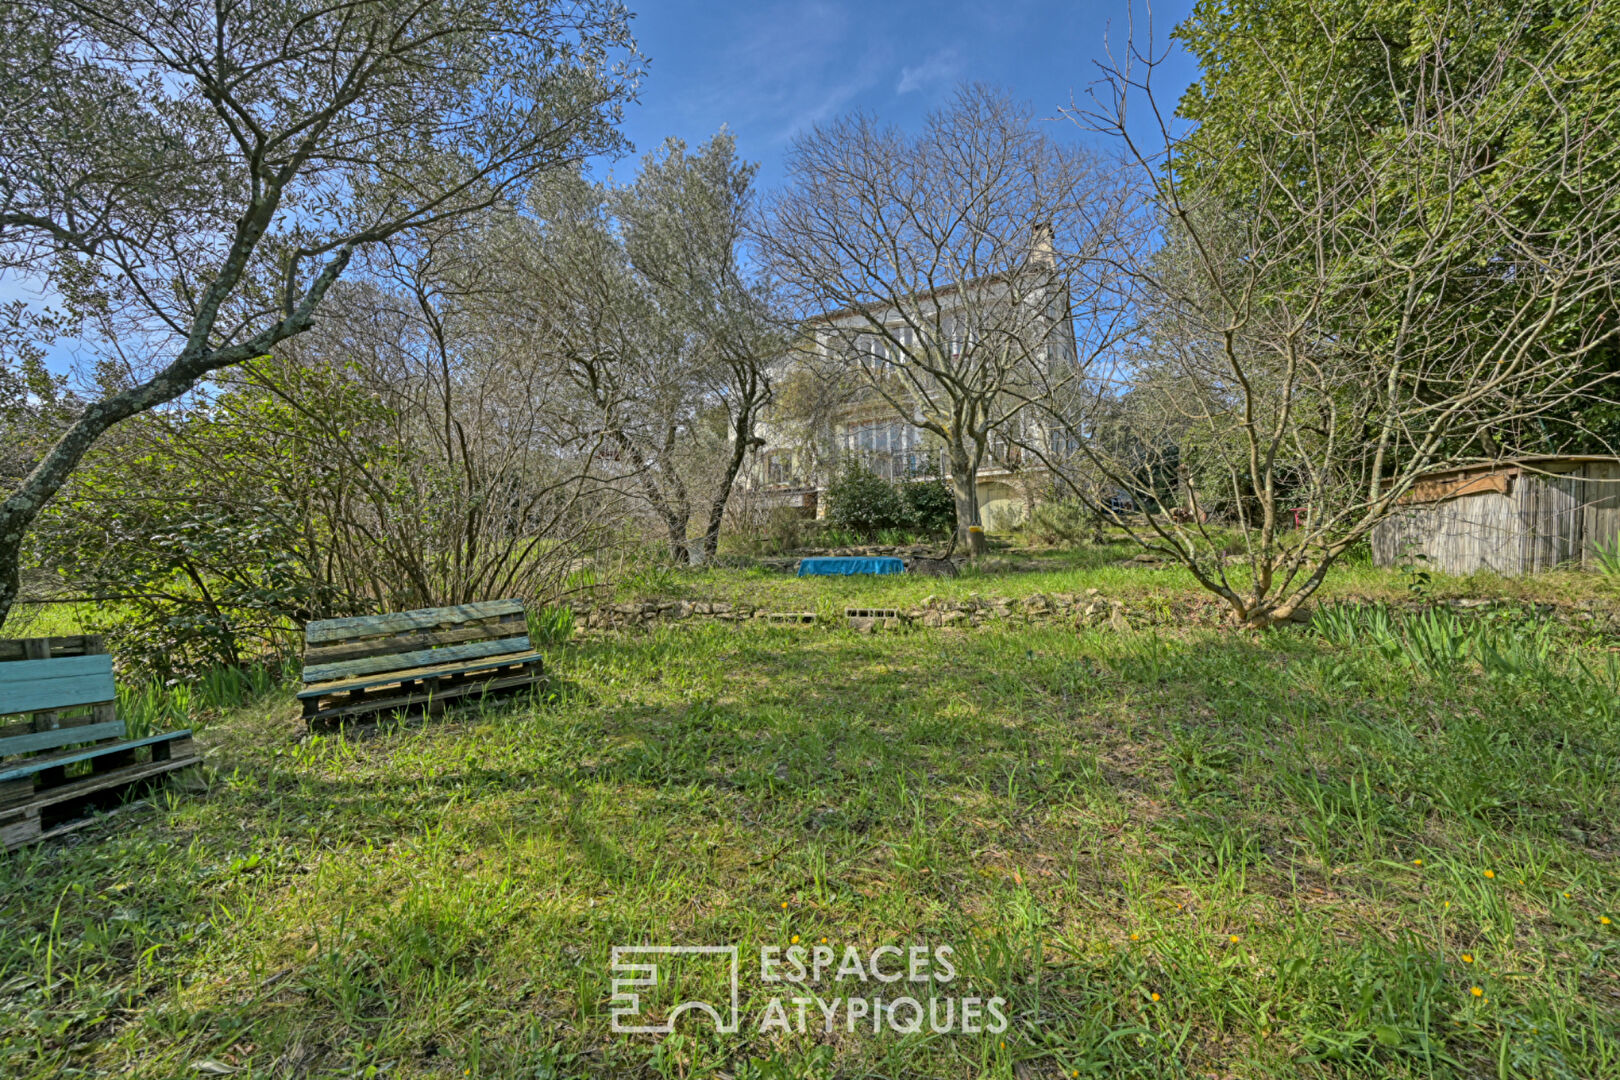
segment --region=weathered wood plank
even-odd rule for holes
[[[138,782],[198,764],[202,761],[198,755],[193,753],[166,759],[133,764],[116,771],[97,774],[50,788],[40,790],[28,806],[36,809],[67,802],[108,789]]]
[[[307,648],[303,658],[306,665],[321,664],[400,653],[416,649],[511,636],[527,632],[526,621],[520,613],[477,622],[450,629],[407,632],[388,637],[372,638]]]
[[[122,738],[125,733],[125,725],[120,721],[110,723],[84,725],[51,729],[12,736],[0,741],[0,757],[36,752],[75,744]]]
[[[37,810],[31,810],[15,817],[0,819],[0,849],[9,850],[37,840],[41,837],[41,826]]]
[[[0,782],[0,815],[17,806],[27,803],[34,795],[34,780],[30,777]]]
[[[116,698],[111,657],[104,654],[0,663],[0,715],[28,712],[109,701]]]
[[[523,613],[522,601],[510,599],[439,608],[422,609],[379,615],[312,621],[305,627],[306,645],[327,644],[359,637],[396,633],[413,630],[449,627],[473,621]]]
[[[72,707],[72,714],[58,717],[57,728],[68,728],[88,725],[94,723],[111,722],[116,716],[109,715],[104,719],[98,717],[94,710],[104,710],[115,709],[114,703],[108,703],[104,706],[91,706],[89,711],[79,711],[85,708],[81,706]],[[30,733],[38,729],[28,720],[0,725],[0,740],[14,736]]]
[[[432,649],[423,649],[335,663],[306,665],[303,671],[303,681],[307,684],[318,682],[329,682],[423,666],[481,659],[487,657],[526,651],[531,648],[528,636],[524,635],[490,641],[477,642]]]
[[[367,676],[308,686],[296,696],[300,699],[322,697],[355,690],[415,680],[467,673],[523,663],[541,659],[541,653],[526,650],[520,653],[514,653],[474,662],[444,664],[385,672]],[[527,647],[528,639],[522,639],[522,644]]]
[[[346,703],[313,713],[309,720],[330,720],[352,715],[390,711],[462,697],[474,693],[484,693],[536,683],[544,677],[542,672],[537,668],[520,674],[482,680],[470,681],[440,688],[432,691],[418,690],[395,697],[384,696],[358,703]]]
[[[74,751],[11,762],[0,768],[0,783],[78,762],[92,759],[106,753],[138,748],[184,737],[189,738],[192,732],[188,729],[148,736],[141,739],[107,743]]]

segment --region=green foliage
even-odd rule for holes
[[[897,544],[910,543],[916,536],[937,537],[948,535],[955,527],[955,503],[948,483],[941,479],[922,479],[890,483],[857,460],[846,460],[827,489],[827,519],[831,526],[867,543],[885,537],[882,542]]]
[[[169,679],[235,664],[265,651],[287,653],[296,648],[296,628],[309,619],[357,613],[369,605],[337,571],[332,522],[311,512],[322,489],[338,472],[321,458],[310,415],[250,386],[226,392],[203,408],[166,417],[136,417],[102,442],[35,522],[29,557],[35,565],[55,571],[72,594],[118,598],[118,604],[102,606],[91,619],[128,666]],[[347,414],[353,453],[370,453],[381,472],[394,452],[367,435],[367,421],[380,415],[381,407],[342,379],[330,378],[307,390],[315,406]]]
[[[1173,35],[1199,63],[1200,78],[1179,101],[1178,115],[1192,123],[1176,151],[1180,173],[1190,189],[1216,190],[1246,225],[1260,232],[1291,227],[1300,185],[1331,184],[1338,178],[1313,174],[1329,161],[1348,173],[1367,161],[1379,161],[1385,214],[1398,206],[1427,207],[1429,225],[1393,240],[1406,254],[1418,252],[1427,229],[1451,230],[1442,251],[1428,252],[1430,275],[1448,258],[1468,267],[1502,262],[1499,237],[1467,231],[1471,199],[1498,201],[1518,223],[1533,222],[1537,235],[1584,228],[1595,208],[1581,196],[1612,184],[1620,163],[1607,139],[1560,167],[1521,169],[1505,164],[1547,162],[1611,120],[1620,98],[1620,36],[1612,33],[1618,11],[1606,0],[1594,6],[1579,0],[1530,5],[1520,0],[1492,0],[1464,5],[1394,4],[1371,0],[1199,0]],[[1576,394],[1536,415],[1535,423],[1488,433],[1508,443],[1545,452],[1606,452],[1620,432],[1620,415],[1605,394]],[[1445,110],[1445,136],[1431,140],[1439,162],[1445,137],[1474,141],[1493,161],[1466,194],[1444,167],[1406,168],[1410,145],[1395,158],[1387,156],[1414,100]],[[1611,299],[1577,303],[1554,317],[1545,337],[1553,349],[1582,339],[1581,328],[1612,310]],[[1612,339],[1587,353],[1560,379],[1599,378],[1620,373],[1620,343]],[[1373,258],[1360,232],[1336,231],[1328,253],[1351,275]],[[1510,276],[1468,302],[1494,306],[1505,326],[1521,299]],[[1391,295],[1383,323],[1356,327],[1370,341],[1399,333],[1398,299]],[[1295,87],[1313,92],[1309,137],[1295,137]],[[1437,92],[1437,79],[1456,97]]]
[[[1490,676],[1554,678],[1560,674],[1554,662],[1558,651],[1558,634],[1551,620],[1529,617],[1512,608],[1469,616],[1445,607],[1432,606],[1399,615],[1383,604],[1342,603],[1324,606],[1313,617],[1313,626],[1323,638],[1339,646],[1372,649],[1391,661],[1401,661],[1431,677],[1454,678],[1472,662]]]
[[[911,480],[900,484],[899,488],[905,512],[905,526],[928,537],[945,537],[955,530],[956,514],[954,498],[948,481],[941,478]]]
[[[1606,544],[1600,542],[1594,544],[1594,554],[1604,575],[1612,577],[1620,575],[1620,535]]]
[[[1097,532],[1095,517],[1078,499],[1067,498],[1059,500],[1050,500],[1039,503],[1020,531],[1033,543],[1045,545],[1075,544]]]
[[[537,648],[555,648],[567,643],[572,637],[575,627],[575,617],[572,607],[556,605],[548,605],[536,611],[532,610],[527,615],[528,630],[531,640]]]
[[[117,707],[118,717],[124,721],[130,738],[140,738],[153,733],[207,723],[225,711],[264,697],[275,688],[280,673],[268,665],[255,664],[244,667],[214,667],[201,671],[188,682],[168,682],[155,678],[120,677]]]
[[[874,539],[880,530],[904,527],[908,522],[907,505],[897,488],[857,460],[847,459],[829,485],[827,492],[827,519],[835,527],[848,530],[868,541]]]

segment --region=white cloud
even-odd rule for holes
[[[916,65],[902,68],[900,78],[896,87],[896,94],[905,94],[921,90],[932,84],[953,80],[961,68],[961,61],[954,47],[937,51]]]

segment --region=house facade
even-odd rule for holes
[[[1002,409],[1011,416],[995,431],[976,480],[981,522],[991,531],[1008,529],[1027,516],[1051,484],[1045,465],[1019,444],[1032,442],[1060,455],[1075,450],[1072,437],[1050,429],[1031,408],[1018,409],[1017,402],[1075,369],[1077,350],[1068,292],[1048,272],[1039,287],[1021,288],[1004,274],[903,298],[898,302],[825,314],[807,324],[799,347],[774,365],[777,404],[757,428],[764,445],[754,456],[747,482],[756,505],[797,507],[808,516],[825,516],[827,485],[846,461],[854,459],[890,481],[949,477],[948,460],[941,439],[921,424],[926,409],[939,404],[929,377],[903,370],[918,355],[938,356],[957,364],[966,351],[998,339],[1016,340],[1022,369],[1013,373]]]

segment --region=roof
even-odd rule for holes
[[[1481,471],[1520,470],[1538,471],[1534,466],[1555,463],[1577,464],[1598,462],[1620,464],[1620,456],[1583,454],[1569,455],[1529,455],[1465,464],[1456,464],[1420,473],[1420,478],[1428,478]]]
[[[1465,495],[1491,493],[1509,494],[1512,479],[1526,473],[1551,475],[1553,471],[1545,467],[1553,464],[1620,463],[1620,457],[1609,455],[1530,455],[1465,465],[1458,465],[1422,473],[1414,478],[1411,488],[1396,500],[1397,506],[1438,502]]]
[[[979,276],[966,282],[946,284],[926,291],[906,294],[901,301],[941,297],[958,291],[964,288],[971,288],[991,283],[1004,277],[1004,272]],[[855,306],[846,307],[819,314],[805,320],[805,325],[815,325],[854,315],[865,314],[865,309]],[[869,306],[893,309],[897,307],[896,301],[875,298]]]

